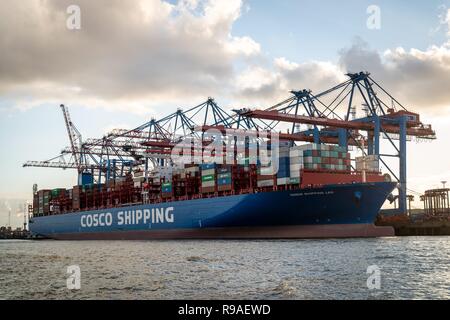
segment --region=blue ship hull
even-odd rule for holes
[[[208,238],[309,238],[342,237],[393,236],[393,228],[380,228],[373,225],[374,220],[387,197],[395,187],[395,183],[381,182],[375,183],[331,185],[320,188],[265,192],[258,193],[141,205],[71,213],[33,218],[29,230],[35,235],[58,239],[74,240],[79,239],[155,239]]]

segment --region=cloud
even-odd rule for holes
[[[449,9],[444,5],[440,5],[438,8],[439,12],[438,17],[438,22],[436,27],[430,29],[430,36],[433,36],[442,30],[445,29],[448,36],[449,35],[450,37],[450,9]]]
[[[259,54],[261,46],[249,37],[235,37],[231,35],[232,24],[240,17],[242,4],[241,0],[231,0],[227,1],[209,0],[202,1],[186,0],[173,4],[158,0],[145,0],[123,1],[118,0],[76,1],[81,9],[81,30],[70,30],[66,29],[67,7],[74,2],[69,0],[3,1],[0,5],[0,84],[0,95],[20,102],[65,100],[90,102],[95,99],[100,104],[122,105],[128,101],[152,104],[162,101],[181,101],[220,93],[224,83],[228,83],[234,74],[234,63],[241,58],[245,59]]]
[[[237,77],[237,100],[249,103],[268,104],[273,104],[287,97],[290,90],[310,89],[314,93],[321,92],[349,78],[344,74],[364,71],[368,71],[375,80],[408,109],[417,111],[424,110],[434,113],[444,113],[450,111],[450,93],[448,89],[450,85],[450,40],[441,45],[431,46],[425,50],[413,49],[406,50],[400,47],[380,52],[370,48],[368,44],[360,38],[356,38],[350,47],[342,49],[339,53],[338,63],[323,61],[310,61],[302,63],[291,62],[284,58],[275,58],[270,66],[251,65]],[[355,98],[355,105],[363,102]]]
[[[450,99],[450,41],[424,50],[395,48],[381,52],[372,49],[360,38],[349,47],[338,53],[339,61],[316,61],[294,62],[282,57],[270,58],[262,53],[261,46],[248,35],[236,36],[232,35],[232,27],[245,8],[241,0],[181,0],[174,4],[160,0],[142,0],[124,1],[118,0],[76,1],[81,9],[81,30],[66,29],[67,7],[74,2],[70,0],[26,0],[22,1],[1,1],[0,9],[0,97],[23,111],[45,103],[89,106],[147,114],[157,105],[191,105],[213,95],[222,100],[230,100],[238,106],[244,104],[267,106],[286,98],[291,90],[309,89],[317,93],[347,79],[344,73],[366,70],[397,98],[408,106],[436,110],[448,106]],[[450,10],[446,9],[445,19],[439,17],[440,23],[450,24]]]
[[[248,68],[239,75],[237,79],[237,99],[250,103],[254,102],[265,105],[277,102],[289,96],[289,91],[307,89],[318,92],[346,80],[344,75],[338,66],[330,62],[318,61],[311,61],[303,63],[297,63],[289,61],[282,56],[281,58],[275,58],[270,67],[252,66]]]
[[[407,50],[399,47],[380,53],[372,49],[363,41],[359,39],[354,42],[352,46],[341,51],[340,56],[340,66],[344,72],[356,72],[362,70],[370,71],[375,80],[380,83],[396,98],[409,109],[425,109],[438,112],[450,106],[450,93],[448,89],[450,84],[450,41],[438,46],[432,46],[424,50],[413,49]]]

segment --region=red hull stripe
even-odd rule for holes
[[[63,240],[140,240],[163,239],[296,239],[319,238],[341,238],[364,237],[387,237],[395,235],[393,227],[378,227],[371,224],[337,224],[335,225],[313,225],[258,227],[222,228],[198,229],[183,229],[140,231],[125,231],[109,232],[87,233],[65,233],[49,235],[51,238]]]

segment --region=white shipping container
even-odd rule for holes
[[[215,170],[214,168],[212,169],[202,170],[202,176],[209,175],[213,175],[215,174]]]
[[[260,171],[260,175],[272,175],[276,174],[276,171],[274,167],[261,167]]]
[[[371,161],[377,161],[379,160],[379,156],[377,155],[367,155],[366,158],[366,160]]]
[[[296,149],[294,150],[290,150],[289,154],[291,158],[292,157],[299,157],[303,156],[303,150]]]
[[[301,169],[303,169],[304,166],[299,164],[297,165],[291,165],[290,168],[290,176],[293,177],[300,177],[300,173]]]
[[[290,178],[288,177],[284,178],[278,178],[277,181],[277,185],[285,185],[290,184]]]
[[[293,164],[303,164],[303,157],[290,157],[290,162],[291,166]]]
[[[366,162],[378,162],[379,160],[379,156],[377,155],[369,155],[365,156],[360,156],[355,158],[356,162],[362,162],[365,158]]]
[[[363,171],[363,169],[367,170],[368,171],[379,171],[379,164],[378,160],[374,160],[368,161],[366,159],[365,166],[363,160],[357,158],[356,165],[356,170],[359,171]]]
[[[142,187],[142,183],[140,182],[134,182],[134,186],[135,188],[139,188]]]
[[[202,182],[201,186],[204,187],[214,187],[215,185],[215,181],[205,181],[203,182]]]
[[[268,187],[273,186],[273,180],[261,180],[257,182],[257,186],[260,187]]]
[[[195,174],[195,173],[200,171],[199,167],[197,166],[193,167],[190,167],[185,169],[185,172],[188,173]]]
[[[139,172],[134,172],[134,177],[136,178],[145,176],[144,175],[144,171],[137,171]]]
[[[290,150],[293,151],[300,150],[302,151],[311,149],[311,144],[303,144],[305,145],[295,146],[291,147]]]

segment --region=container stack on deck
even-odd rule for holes
[[[214,193],[216,190],[216,166],[215,162],[210,164],[202,164],[200,165],[201,171],[201,192],[202,194],[209,193]]]
[[[68,212],[105,208],[137,203],[147,203],[193,199],[216,195],[221,196],[252,192],[256,189],[263,191],[269,191],[273,189],[320,185],[322,180],[348,183],[361,178],[351,172],[350,155],[344,148],[327,145],[310,144],[299,146],[291,146],[282,143],[278,150],[260,150],[257,157],[246,154],[233,154],[235,164],[227,164],[205,163],[199,165],[195,164],[186,164],[181,167],[162,166],[157,167],[146,176],[142,170],[135,171],[125,176],[107,180],[105,184],[88,184],[75,186],[71,189],[40,190],[35,194],[33,202],[33,212],[35,216],[57,214]],[[366,167],[368,172],[378,172],[378,159],[369,156],[366,160]],[[361,161],[357,159],[357,167],[361,165]],[[320,174],[328,176],[320,179]],[[329,175],[335,175],[331,179]]]
[[[223,165],[217,169],[217,188],[219,192],[226,191],[230,191],[233,189],[232,178],[232,167],[229,165]]]
[[[286,185],[290,184],[290,148],[288,147],[281,147],[279,148],[278,169],[276,174],[277,176],[277,185]]]
[[[368,156],[356,157],[356,170],[358,171],[362,171],[364,170],[368,172],[379,172],[379,157],[376,155],[366,155]]]
[[[290,170],[290,183],[293,184],[300,184],[300,180],[301,170],[304,170],[303,151],[304,150],[303,146],[292,146],[294,147],[290,148],[289,154]]]
[[[199,194],[200,190],[199,191],[200,177],[200,170],[199,166],[192,164],[185,164],[186,184],[186,195],[194,195]]]
[[[161,194],[163,198],[169,198],[173,197],[173,189],[172,182],[165,182],[161,184]]]
[[[350,154],[342,147],[332,145],[318,144],[311,144],[304,147],[303,153],[304,169],[317,170],[344,171],[350,171]]]

